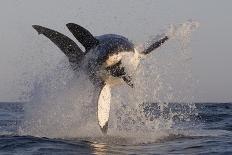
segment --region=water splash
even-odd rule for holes
[[[194,109],[192,88],[191,61],[185,61],[191,57],[191,50],[187,49],[191,33],[198,26],[197,22],[190,21],[179,25],[171,25],[166,34],[171,38],[170,42],[158,50],[159,52],[151,54],[147,58],[143,59],[134,74],[135,89],[132,89],[126,85],[118,86],[112,90],[112,98],[109,128],[109,135],[123,137],[137,137],[138,142],[143,137],[143,141],[151,141],[170,135],[165,131],[175,128],[175,119],[188,121],[195,113]],[[30,102],[25,107],[25,115],[24,122],[20,130],[20,134],[27,134],[36,136],[57,137],[101,137],[101,132],[97,124],[96,115],[96,104],[92,102],[93,94],[93,86],[86,76],[81,71],[74,73],[66,60],[62,60],[57,67],[48,69],[45,73],[37,75],[31,84],[33,91],[29,94]],[[180,105],[179,109],[171,106],[171,102],[186,103]],[[176,44],[176,40],[182,44]],[[147,136],[144,135],[145,130]]]
[[[115,99],[113,99],[114,112],[113,116],[114,120],[111,119],[111,126],[115,131],[119,130],[123,132],[135,133],[135,135],[142,131],[147,133],[149,135],[162,131],[175,128],[186,128],[190,127],[192,123],[188,123],[188,127],[186,127],[179,122],[191,122],[193,118],[197,113],[195,106],[193,102],[194,97],[193,93],[194,85],[194,80],[192,79],[191,66],[191,50],[187,48],[191,37],[191,33],[199,26],[199,22],[189,21],[182,24],[170,26],[166,34],[171,40],[165,46],[158,50],[158,54],[154,52],[155,56],[149,55],[149,57],[143,59],[139,67],[135,76],[135,89],[130,89],[129,87],[123,86],[117,89],[115,93]],[[161,38],[160,35],[155,37],[151,42],[153,42]],[[176,44],[176,41],[180,42],[182,44]],[[180,104],[175,104],[174,102],[178,103]]]
[[[187,46],[190,41],[191,36],[192,32],[196,30],[198,27],[199,29],[200,24],[199,22],[190,20],[186,22],[178,25],[171,24],[169,27],[168,32],[166,34],[170,37],[168,38],[175,39],[179,40],[182,44],[183,46]]]

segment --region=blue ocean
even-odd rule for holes
[[[155,119],[163,114],[163,121],[170,121],[170,112],[179,111],[177,112],[184,113],[189,112],[193,114],[185,118],[181,117],[181,114],[171,118],[172,122],[171,126],[165,129],[160,127],[161,131],[155,129],[151,132],[145,129],[143,130],[137,131],[130,129],[120,129],[120,127],[109,129],[114,131],[105,136],[100,134],[80,136],[78,136],[78,129],[76,130],[77,136],[56,136],[52,137],[48,136],[41,136],[20,132],[25,116],[25,108],[28,103],[24,103],[0,102],[0,155],[27,155],[31,154],[36,155],[58,155],[95,154],[232,154],[232,103],[195,103],[194,112],[190,112],[189,106],[181,103],[170,103],[166,106],[166,110],[161,110],[158,103],[147,103],[142,105],[144,116],[148,119]],[[56,128],[51,132],[57,132],[62,129]],[[45,135],[46,130],[42,131],[43,126],[40,131]],[[66,128],[67,132],[72,129]],[[115,134],[116,130],[120,130]],[[100,130],[96,128],[95,130]]]

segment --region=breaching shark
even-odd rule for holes
[[[106,134],[108,129],[108,124],[110,112],[111,93],[111,89],[114,85],[123,83],[123,81],[127,84],[132,88],[134,87],[131,72],[129,72],[128,65],[135,70],[139,63],[139,61],[143,56],[148,54],[162,45],[166,41],[170,38],[166,34],[163,35],[157,40],[150,43],[147,47],[140,51],[136,49],[134,44],[125,37],[120,35],[114,34],[106,34],[99,36],[94,36],[86,29],[81,26],[74,23],[69,23],[66,25],[69,30],[79,42],[86,49],[83,52],[80,47],[70,38],[54,30],[44,27],[37,25],[31,26],[40,34],[42,34],[52,41],[68,58],[71,66],[72,66],[74,71],[81,67],[82,67],[95,87],[95,101],[93,102],[97,102],[97,113],[98,123],[103,134]]]

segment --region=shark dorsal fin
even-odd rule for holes
[[[78,63],[82,58],[84,55],[84,53],[75,42],[68,37],[54,30],[48,29],[48,28],[37,25],[33,25],[32,27],[40,34],[42,34],[51,40],[54,44],[58,46],[61,51],[68,57],[70,62],[74,63]]]
[[[70,31],[79,42],[85,47],[86,51],[90,50],[92,48],[97,45],[98,45],[99,41],[86,29],[74,23],[70,23],[66,24],[66,25]]]

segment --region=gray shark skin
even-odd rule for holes
[[[82,67],[87,75],[89,76],[90,81],[94,84],[95,88],[95,93],[94,102],[100,98],[100,95],[103,88],[107,84],[111,86],[107,80],[111,77],[122,80],[123,81],[132,88],[134,87],[131,76],[130,74],[126,72],[125,67],[121,61],[122,53],[130,53],[135,54],[135,48],[133,43],[129,41],[126,37],[120,35],[112,34],[106,34],[99,36],[94,36],[87,30],[79,25],[72,23],[67,23],[67,27],[77,40],[80,43],[84,46],[85,50],[86,51],[82,51],[80,47],[70,38],[54,30],[44,27],[37,25],[31,26],[39,33],[37,34],[42,34],[52,41],[67,57],[74,71],[79,68]],[[154,50],[161,46],[163,43],[169,39],[168,36],[164,36],[157,41],[153,43],[148,47],[142,51],[140,51],[140,55],[146,55],[150,53]],[[107,134],[108,126],[108,119],[103,125],[99,125],[101,130],[103,134]],[[112,56],[114,59],[114,56],[120,56],[115,59],[111,60]]]

